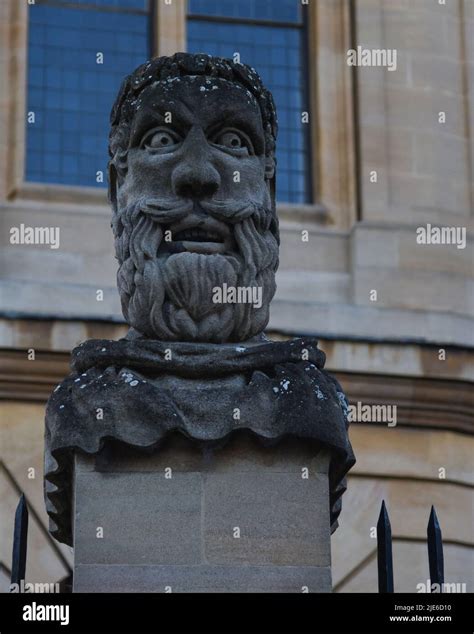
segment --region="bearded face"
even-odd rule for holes
[[[266,155],[261,113],[255,98],[243,87],[233,82],[201,76],[188,76],[154,83],[139,93],[130,130],[128,149],[119,167],[112,162],[111,197],[114,208],[113,226],[119,263],[118,284],[124,316],[130,325],[145,336],[162,340],[209,342],[244,341],[260,333],[268,323],[270,302],[275,292],[275,274],[278,264],[278,245],[276,237],[276,223],[268,182],[273,177],[274,160]]]

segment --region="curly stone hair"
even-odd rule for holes
[[[260,108],[265,138],[265,152],[267,156],[274,156],[278,125],[275,105],[272,95],[265,87],[257,72],[247,65],[223,58],[202,54],[177,53],[170,57],[166,56],[155,58],[141,65],[123,81],[110,115],[109,155],[118,172],[125,168],[126,154],[130,133],[130,125],[136,111],[137,99],[143,89],[157,81],[189,76],[204,76],[223,79],[240,84],[254,96]]]

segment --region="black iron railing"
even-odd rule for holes
[[[385,502],[383,500],[377,524],[377,552],[378,574],[378,593],[394,593],[394,582],[391,525]],[[12,562],[11,584],[16,584],[19,588],[25,580],[27,548],[28,522],[28,509],[24,494],[22,494],[15,513]],[[442,534],[434,506],[432,506],[427,529],[427,537],[428,555],[431,590],[436,583],[437,592],[442,592],[444,581],[444,566]]]
[[[377,552],[378,574],[378,585],[379,593],[394,593],[394,585],[391,526],[386,506],[383,500],[377,525]],[[436,592],[442,592],[444,580],[444,560],[443,553],[442,534],[434,506],[432,506],[427,529],[427,537],[428,555],[430,579],[430,591],[433,591],[434,584],[436,584]]]
[[[28,520],[28,510],[26,500],[24,494],[22,494],[18,503],[15,515],[13,544],[12,563],[11,584],[18,584],[19,587],[21,582],[25,580],[27,548]]]

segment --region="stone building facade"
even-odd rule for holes
[[[340,380],[352,404],[396,406],[396,426],[381,422],[353,422],[350,434],[357,462],[350,475],[339,526],[333,537],[333,588],[340,592],[376,591],[376,541],[373,535],[382,498],[387,502],[393,528],[396,591],[414,592],[428,577],[426,526],[431,505],[435,505],[444,534],[446,581],[462,583],[473,592],[474,555],[472,534],[474,329],[473,322],[474,297],[472,240],[474,133],[474,4],[469,0],[310,0],[303,6],[308,146],[306,170],[312,196],[303,202],[280,200],[281,261],[268,332],[275,339],[304,335],[316,335],[327,356],[327,367]],[[31,512],[27,581],[56,582],[68,576],[72,553],[48,536],[42,488],[44,406],[51,389],[67,374],[69,353],[76,344],[88,338],[118,338],[125,333],[116,288],[110,213],[104,188],[28,180],[28,68],[31,63],[30,20],[35,2],[3,0],[0,5],[0,380],[0,578],[3,590],[8,587],[14,510],[21,490],[26,494]],[[152,54],[170,54],[189,47],[190,9],[185,0],[154,0],[148,5]],[[58,250],[43,244],[11,244],[11,227],[58,227],[62,241]],[[397,68],[347,65],[347,50],[397,50]],[[448,227],[447,236],[465,236],[465,244],[424,244],[418,240],[421,228],[430,235],[433,227]],[[67,3],[35,1],[53,7]]]

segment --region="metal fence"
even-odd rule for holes
[[[22,493],[15,514],[13,544],[11,576],[11,584],[17,584],[20,586],[21,582],[25,580],[27,548],[28,520],[28,510],[25,495]]]
[[[392,542],[391,526],[385,502],[382,503],[377,525],[377,552],[378,574],[378,593],[394,593],[394,585]],[[19,588],[25,580],[26,568],[28,524],[28,509],[25,497],[22,493],[15,514],[12,561],[11,584],[17,584]],[[444,580],[444,566],[442,534],[434,506],[432,506],[427,528],[427,536],[428,556],[431,591],[436,587],[436,592],[442,592]]]
[[[379,593],[394,593],[394,585],[392,543],[391,526],[386,506],[383,500],[377,525],[377,552],[378,574],[378,589]],[[434,506],[432,505],[427,528],[427,539],[430,585],[430,592],[442,592],[444,580],[444,560],[443,553],[442,534]]]

